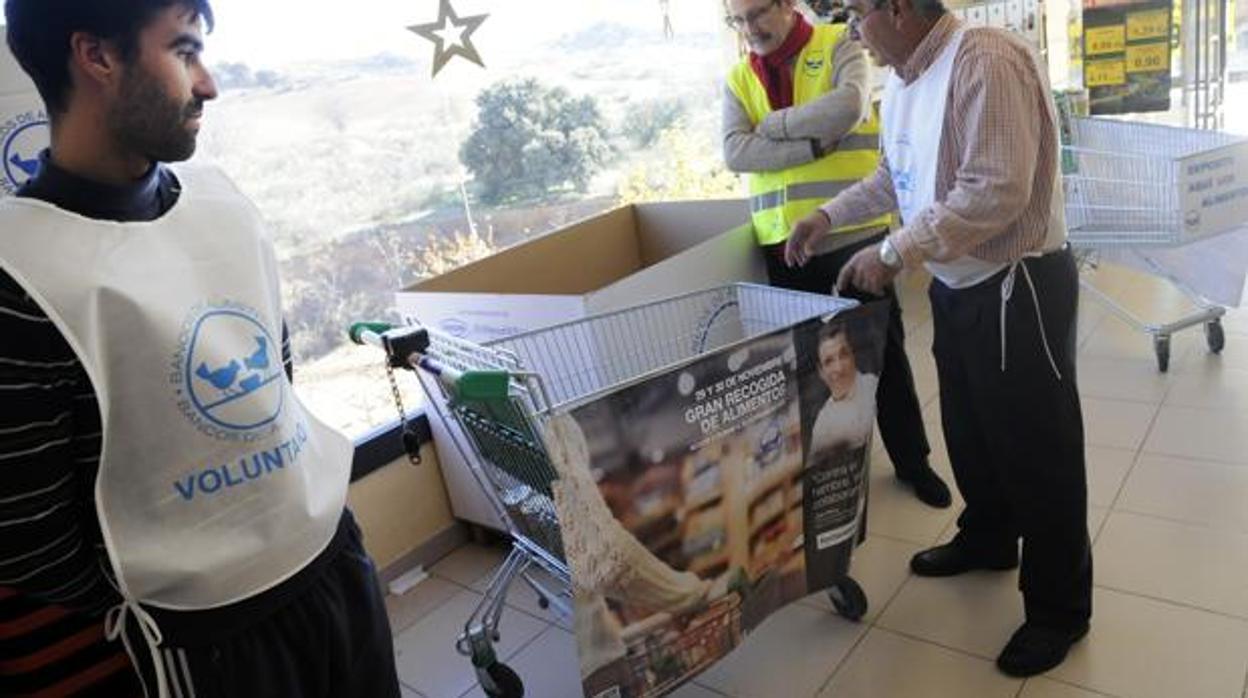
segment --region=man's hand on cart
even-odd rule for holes
[[[805,265],[813,255],[815,245],[831,231],[833,227],[830,219],[820,208],[813,212],[795,224],[787,240],[785,250],[785,262],[790,267],[800,267]]]
[[[882,297],[886,287],[893,281],[900,271],[900,268],[890,267],[882,261],[880,249],[882,244],[876,244],[865,248],[856,253],[842,269],[838,277],[836,287],[839,292],[851,287]]]

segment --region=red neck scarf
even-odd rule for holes
[[[794,98],[793,76],[794,72],[791,62],[807,44],[813,34],[813,28],[800,13],[796,13],[796,22],[786,39],[776,50],[764,56],[759,56],[751,52],[749,58],[751,68],[764,85],[772,110],[778,110],[792,106]]]

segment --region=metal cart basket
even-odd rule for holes
[[[1211,207],[1201,193],[1226,185],[1226,177],[1248,162],[1248,140],[1222,133],[1101,119],[1071,118],[1065,126],[1062,162],[1068,238],[1086,265],[1094,267],[1099,259],[1113,260],[1131,248],[1180,247],[1238,228],[1248,222],[1248,197],[1229,197]],[[1153,335],[1159,369],[1164,372],[1168,369],[1170,338],[1175,331],[1204,324],[1210,350],[1218,354],[1225,343],[1220,319],[1226,310],[1212,303],[1147,255],[1137,255],[1150,273],[1170,280],[1200,308],[1197,312],[1169,323],[1147,324],[1085,279],[1081,285],[1129,325]]]
[[[500,639],[499,622],[510,585],[519,577],[535,591],[542,606],[570,614],[570,574],[563,552],[551,484],[558,476],[541,438],[546,422],[554,415],[594,401],[621,388],[679,369],[707,353],[742,344],[759,336],[856,306],[855,301],[740,283],[697,292],[478,345],[425,327],[394,327],[365,323],[351,327],[354,341],[385,347],[390,368],[414,369],[432,404],[459,427],[455,441],[513,540],[512,552],[496,573],[482,601],[466,623],[456,648],[471,659],[486,694],[511,698],[523,695],[521,679],[497,658],[492,645]],[[845,617],[858,621],[866,612],[866,596],[848,576],[828,592],[836,608]],[[555,579],[555,589],[548,589],[531,574],[535,565]]]

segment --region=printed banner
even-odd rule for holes
[[[573,430],[571,451],[583,451],[590,466],[584,483],[558,481],[565,498],[590,495],[574,516],[559,513],[575,587],[576,632],[586,696],[627,698],[665,695],[724,657],[769,615],[792,602],[839,582],[848,572],[852,550],[863,532],[865,492],[888,305],[881,302],[803,324],[707,355],[577,408],[560,428]]]
[[[1170,109],[1171,69],[1171,39],[1173,2],[1169,0],[1105,4],[1085,0],[1083,12],[1083,31],[1082,52],[1084,85],[1089,91],[1090,109],[1092,115],[1163,111]]]

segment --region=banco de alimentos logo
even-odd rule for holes
[[[12,194],[27,181],[36,174],[38,167],[38,154],[49,145],[50,133],[47,117],[42,111],[32,110],[14,115],[0,115],[0,158],[0,193]]]
[[[219,439],[233,441],[253,441],[273,432],[285,405],[286,390],[280,346],[252,308],[236,303],[228,302],[194,309],[184,324],[170,378],[181,412],[203,432]]]

